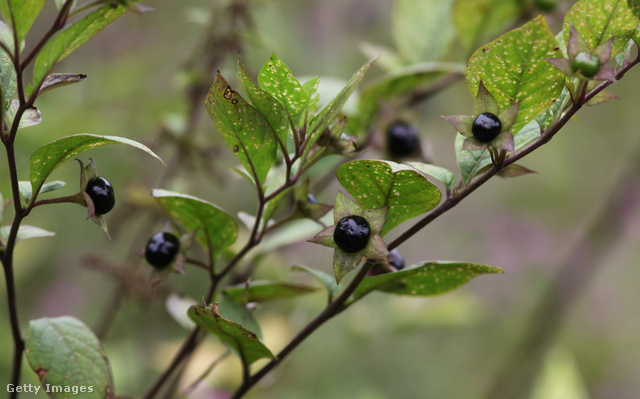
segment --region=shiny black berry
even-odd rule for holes
[[[335,227],[333,238],[337,246],[342,250],[348,253],[355,253],[364,249],[368,244],[371,234],[371,228],[369,222],[363,217],[355,215],[350,215],[339,220]]]
[[[388,151],[391,156],[399,158],[408,156],[415,152],[419,144],[418,132],[415,127],[401,121],[396,121],[387,127],[387,145]]]
[[[145,250],[145,258],[150,265],[158,269],[166,268],[173,260],[179,251],[180,243],[176,236],[167,232],[159,232],[152,236],[148,241]]]
[[[390,266],[394,266],[396,270],[400,270],[404,268],[405,266],[404,258],[403,257],[397,249],[394,249],[388,252],[391,259],[390,263],[389,261]]]
[[[114,190],[110,182],[102,177],[93,177],[88,182],[85,190],[93,202],[94,204],[96,214],[101,215],[108,213],[115,205],[115,197]]]
[[[481,142],[486,143],[491,141],[496,138],[502,129],[502,125],[500,120],[495,114],[488,112],[484,112],[477,116],[472,126],[472,132],[474,137]]]

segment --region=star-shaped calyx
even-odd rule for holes
[[[321,231],[309,241],[334,249],[334,269],[336,280],[338,284],[344,276],[359,265],[364,258],[384,263],[388,263],[389,252],[380,234],[386,220],[387,207],[372,209],[364,209],[341,192],[337,193],[334,211],[334,225],[327,227]]]
[[[443,116],[459,133],[466,137],[461,150],[483,150],[489,148],[495,161],[493,150],[503,150],[503,152],[514,152],[514,136],[509,130],[513,125],[516,120],[520,105],[520,101],[513,103],[502,110],[495,99],[487,89],[483,82],[480,81],[477,95],[475,99],[474,116],[465,115]]]
[[[591,50],[589,46],[571,23],[570,28],[570,35],[567,44],[567,52],[568,58],[547,58],[548,63],[549,62],[569,77],[578,78],[582,80],[591,80],[617,82],[614,69],[607,65],[612,55],[613,38]]]

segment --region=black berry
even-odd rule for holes
[[[391,259],[392,260],[388,263],[392,266],[397,270],[402,270],[405,266],[404,258],[403,257],[397,249],[394,249],[388,252]]]
[[[572,63],[572,68],[574,72],[581,72],[584,77],[590,78],[596,75],[600,66],[600,61],[598,57],[593,54],[586,52],[579,52],[576,56]]]
[[[419,144],[418,131],[412,126],[402,121],[398,121],[391,124],[387,129],[387,146],[389,154],[399,158],[408,156],[415,152]]]
[[[477,116],[473,123],[472,128],[472,132],[474,137],[481,142],[486,143],[491,141],[496,138],[502,129],[502,125],[500,120],[495,114],[488,112],[484,112]]]
[[[340,219],[336,225],[333,236],[336,244],[340,249],[348,253],[355,253],[364,249],[368,244],[371,234],[371,228],[369,222],[363,217],[355,215],[351,215]]]
[[[179,250],[180,246],[180,242],[176,236],[167,232],[159,232],[152,236],[148,241],[145,250],[145,258],[150,265],[158,269],[164,268],[172,262]]]
[[[102,177],[92,177],[89,181],[85,190],[93,202],[96,214],[100,215],[108,213],[115,205],[115,197],[114,190],[110,182]]]

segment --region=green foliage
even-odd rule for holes
[[[86,391],[75,394],[87,399],[100,399],[114,397],[114,387],[109,364],[103,348],[98,339],[88,327],[73,317],[65,316],[57,318],[44,318],[31,321],[26,335],[25,344],[26,357],[32,370],[36,373],[43,384],[79,389],[86,387]],[[50,397],[57,399],[67,398],[74,393],[66,392],[50,392]],[[92,391],[88,391],[90,386]]]
[[[416,171],[410,167],[387,161],[359,160],[346,163],[339,168],[336,175],[341,184],[363,208],[368,209],[389,207],[385,224],[380,235],[385,234],[406,220],[422,214],[434,208],[440,202],[441,196],[439,189]]]
[[[504,108],[520,100],[522,102],[512,132],[514,134],[551,106],[562,90],[564,83],[564,75],[543,58],[560,56],[556,41],[547,24],[544,16],[539,16],[530,22],[505,34],[477,50],[469,61],[466,74],[469,89],[475,97],[481,80],[497,101],[500,108]]]
[[[121,5],[116,7],[106,4],[67,27],[61,31],[41,49],[35,61],[33,75],[32,89],[38,88],[57,62],[61,61],[97,34],[116,19],[126,13],[127,8]]]
[[[434,296],[443,294],[459,287],[478,275],[490,273],[504,273],[501,269],[489,266],[467,263],[443,262],[426,262],[400,271],[364,278],[355,291],[353,297],[354,301],[375,290],[398,295],[415,296]]]
[[[22,42],[30,28],[46,2],[46,0],[9,0],[0,2],[0,11],[6,22],[15,24],[17,33],[17,39],[18,43]]]
[[[222,75],[218,73],[206,99],[206,109],[211,119],[221,135],[226,145],[237,157],[257,185],[262,185],[270,168],[274,165],[276,158],[276,145],[275,133],[266,118],[255,108],[244,100],[237,92],[232,89]]]
[[[637,12],[631,12],[638,9],[638,0],[581,0],[572,6],[565,16],[563,28],[564,39],[568,42],[571,23],[592,50],[609,40],[613,39],[612,55],[618,54],[627,45],[628,41],[636,31],[639,21]]]
[[[460,40],[465,50],[470,51],[475,49],[479,45],[495,38],[507,28],[522,11],[523,6],[521,1],[517,0],[455,0],[453,8],[453,20]]]
[[[126,138],[113,136],[103,136],[87,134],[79,134],[61,138],[39,148],[31,155],[30,162],[30,180],[33,191],[39,191],[47,178],[53,171],[66,161],[87,150],[100,146],[110,144],[125,144],[141,150],[147,153],[162,162],[159,157],[148,148],[142,144]]]
[[[199,326],[203,328],[210,333],[218,337],[242,360],[244,364],[249,365],[262,358],[274,359],[275,357],[268,348],[264,345],[256,334],[237,323],[224,318],[218,313],[217,304],[212,305],[196,305],[191,307],[188,312],[189,317]]]
[[[274,53],[271,56],[270,60],[265,63],[258,76],[258,81],[261,87],[280,103],[287,111],[288,115],[291,119],[294,126],[298,126],[306,111],[310,100],[308,94],[289,69]]]
[[[234,243],[237,237],[238,228],[235,220],[224,211],[209,202],[187,195],[160,189],[153,189],[152,195],[160,206],[166,211],[173,220],[189,233],[196,232],[196,239],[201,246],[215,256]]]
[[[16,238],[16,243],[22,240],[32,238],[46,237],[50,237],[55,235],[55,233],[33,226],[25,225],[21,225],[18,230]],[[5,226],[0,229],[0,234],[3,240],[7,241],[9,237],[11,226]]]

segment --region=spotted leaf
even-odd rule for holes
[[[386,217],[386,222],[380,234],[385,234],[403,222],[431,210],[440,203],[441,195],[439,189],[413,168],[388,161],[366,160],[358,160],[345,163],[338,170],[336,174],[340,183],[364,209],[371,209],[389,207]]]
[[[545,18],[541,15],[528,23],[503,35],[475,52],[468,63],[466,77],[469,89],[474,96],[478,93],[479,84],[481,80],[502,109],[520,100],[521,102],[517,118],[511,130],[514,134],[551,106],[561,93],[565,79],[563,74],[548,62],[544,58],[562,57],[556,41],[547,24]]]
[[[274,131],[264,116],[255,108],[247,102],[235,91],[229,85],[219,71],[210,89],[206,99],[206,109],[211,119],[221,135],[223,140],[228,147],[238,158],[241,163],[253,179],[255,184],[263,184],[267,174],[276,161],[277,144]]]
[[[270,58],[264,65],[261,70],[258,77],[258,81],[261,88],[279,101],[281,105],[285,107],[296,126],[299,124],[309,104],[309,96],[297,79],[293,75],[289,68],[273,53]]]

